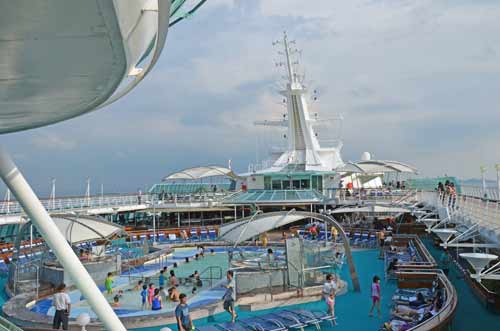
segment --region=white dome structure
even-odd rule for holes
[[[363,152],[361,156],[361,160],[364,161],[370,161],[371,159],[371,154],[368,152]]]

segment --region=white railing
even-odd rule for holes
[[[386,188],[372,189],[359,189],[338,189],[335,195],[339,200],[341,202],[350,202],[358,200],[361,201],[379,201],[392,202],[396,203],[399,202],[403,202],[402,200],[408,199],[414,197],[416,190],[398,189],[393,189],[391,190]]]
[[[426,191],[422,191],[418,193],[418,199],[423,202],[436,207],[448,207],[452,221],[457,221],[461,223],[466,222],[473,224],[477,224],[481,227],[490,230],[500,232],[500,202],[496,200],[492,200],[461,194],[455,196],[444,193]]]
[[[497,188],[493,187],[486,187],[484,190],[483,188],[479,186],[462,185],[460,186],[461,190],[461,195],[480,198],[484,198],[492,200],[500,200],[499,192]]]
[[[109,194],[111,195],[87,196],[68,197],[53,199],[47,199],[41,200],[44,207],[50,212],[65,212],[86,210],[96,208],[114,207],[131,206],[147,204],[151,201],[151,196],[148,194]],[[9,215],[22,214],[23,212],[22,208],[17,201],[0,201],[0,215]]]

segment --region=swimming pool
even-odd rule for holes
[[[134,269],[114,278],[114,293],[110,294],[105,293],[104,283],[98,285],[110,303],[119,290],[123,291],[119,307],[113,308],[119,317],[132,317],[165,313],[173,310],[178,303],[163,300],[163,309],[155,311],[142,309],[141,290],[134,290],[133,288],[139,280],[143,280],[145,284],[154,283],[155,287],[159,287],[159,272],[164,265],[169,266],[166,277],[167,285],[170,270],[174,270],[176,276],[181,283],[178,288],[179,292],[187,295],[192,307],[203,306],[220,300],[225,290],[218,285],[225,279],[225,274],[229,267],[229,261],[227,249],[223,247],[213,247],[213,255],[208,248],[203,258],[194,259],[199,250],[192,248],[176,248],[173,253],[160,262],[156,261]],[[77,289],[68,293],[73,303],[70,317],[75,318],[82,313],[87,313],[92,317],[96,317],[85,299]],[[39,301],[31,307],[31,311],[45,315],[53,316],[55,312],[52,306],[52,298],[48,298]],[[199,287],[189,282],[185,282],[195,271],[199,271],[203,286]],[[253,247],[242,249],[244,254],[259,255],[265,254],[265,250]],[[193,294],[193,287],[197,288]],[[172,266],[177,263],[177,268]],[[188,258],[189,262],[184,261]]]

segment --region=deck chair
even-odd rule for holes
[[[303,309],[294,309],[292,310],[288,310],[291,312],[309,319],[312,321],[318,321],[316,322],[312,322],[318,329],[320,328],[319,324],[324,321],[329,321],[333,327],[334,323],[335,325],[335,318],[333,317],[329,314],[325,312],[319,311],[311,311]]]
[[[199,240],[199,238],[198,233],[196,228],[191,228],[190,233],[190,239],[193,240]]]
[[[218,327],[216,326],[218,325],[206,325],[204,326],[196,327],[195,331],[221,331],[222,329]]]
[[[165,235],[162,231],[162,233],[159,233],[158,235],[158,239],[161,243],[161,241],[165,241],[166,237],[165,239]]]
[[[247,326],[256,331],[284,331],[288,329],[283,325],[283,324],[276,320],[267,320],[263,319],[258,316],[254,317],[250,317],[238,321],[246,326]]]
[[[271,318],[280,321],[283,325],[289,329],[298,329],[303,330],[308,324],[301,322],[296,316],[285,311],[280,311],[280,312],[268,314],[260,317],[266,319],[267,319]]]
[[[200,240],[206,240],[210,237],[208,237],[208,232],[206,228],[202,228],[200,231]]]
[[[210,240],[216,240],[217,236],[217,233],[215,229],[209,229],[208,232],[208,236]]]
[[[258,331],[260,330],[255,330],[252,328],[243,324],[239,321],[234,322],[236,323],[221,323],[217,324],[217,328],[218,327],[223,331]]]

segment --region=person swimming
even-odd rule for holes
[[[160,310],[163,308],[161,294],[160,296],[160,291],[159,289],[155,289],[154,294],[152,301],[152,304],[151,309],[154,310]]]

